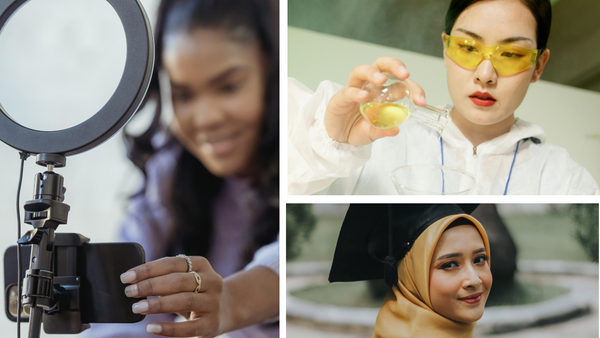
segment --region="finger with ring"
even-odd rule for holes
[[[193,275],[196,281],[197,286],[196,287],[194,291],[195,293],[199,293],[201,288],[201,284],[202,284],[201,278],[198,273],[194,272],[196,271],[191,271],[188,273],[193,274]]]
[[[141,281],[135,284],[130,285],[125,288],[125,293],[128,297],[132,297],[136,298],[152,296],[163,296],[175,293],[184,292],[189,292],[197,287],[198,283],[192,278],[189,277],[190,273],[178,272],[180,273],[174,273],[164,276],[156,277]]]
[[[188,267],[188,271],[186,272],[193,272],[192,262],[190,258],[186,255],[184,254],[180,254],[175,257],[183,258],[186,260]]]

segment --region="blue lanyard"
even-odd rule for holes
[[[508,177],[503,195],[506,195],[507,193],[508,186],[511,178],[514,165],[519,147],[520,143],[520,139],[517,143],[510,169]],[[440,137],[441,158],[441,164],[444,165],[444,157],[443,140],[441,136]],[[444,193],[444,179],[442,176],[443,185],[442,189],[442,193]]]

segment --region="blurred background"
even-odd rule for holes
[[[561,204],[485,204],[479,206],[473,214],[485,227],[491,242],[492,271],[494,282],[484,316],[478,323],[475,337],[515,337],[520,338],[543,337],[598,337],[598,204],[575,205]],[[388,287],[381,281],[340,283],[328,283],[327,278],[340,229],[348,204],[288,204],[286,209],[287,253],[287,338],[311,336],[330,337],[370,337],[378,310]]]
[[[13,119],[28,128],[40,130],[59,130],[74,126],[95,114],[108,100],[117,86],[124,68],[126,53],[125,35],[118,16],[106,0],[30,0],[19,9],[4,26],[0,35],[0,103]],[[125,212],[126,200],[139,186],[142,176],[127,160],[121,131],[107,142],[87,152],[68,158],[66,167],[55,171],[65,177],[65,202],[71,206],[68,224],[60,226],[58,231],[81,233],[95,242],[110,242],[116,239],[118,226]],[[20,162],[18,151],[0,142],[0,178],[0,249],[17,243],[16,196]],[[35,164],[35,158],[29,158],[25,164],[20,204],[32,198],[34,174],[45,169]],[[13,336],[17,326],[2,314],[0,318],[0,331],[3,337]],[[143,112],[127,126],[133,132],[142,130],[150,123]],[[155,10],[159,0],[141,0],[152,23],[155,19]],[[26,336],[28,325],[22,324],[22,336]],[[30,225],[22,224],[22,233],[31,229]],[[51,335],[58,338],[73,337],[73,335]]]
[[[450,0],[376,0],[372,1],[350,0],[288,0],[288,76],[296,78],[314,91],[323,79],[345,84],[351,69],[360,64],[370,64],[379,56],[393,56],[403,61],[411,73],[411,78],[421,85],[426,92],[428,104],[441,105],[451,102],[446,83],[446,70],[443,64],[441,34]],[[600,21],[596,20],[600,9],[600,0],[553,0],[551,32],[548,43],[551,55],[540,81],[530,86],[527,97],[516,112],[516,116],[542,126],[547,134],[547,142],[566,148],[573,159],[587,169],[596,181],[600,182],[600,99]]]
[[[289,22],[290,26],[307,29],[319,32],[396,48],[441,58],[443,50],[440,35],[444,28],[444,17],[450,3],[449,0],[429,0],[413,1],[381,0],[368,2],[356,0],[332,1],[306,0],[288,0]],[[600,22],[596,20],[600,7],[600,2],[593,0],[551,0],[553,13],[551,32],[547,47],[551,50],[551,57],[543,73],[544,80],[590,90],[600,92],[600,60],[597,56],[600,51]]]

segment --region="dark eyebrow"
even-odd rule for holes
[[[443,255],[437,258],[437,261],[442,260],[444,260],[449,258],[460,257],[464,255],[461,253],[453,253],[449,254]]]
[[[483,37],[473,32],[460,28],[456,29],[478,40],[483,41],[484,41]]]
[[[474,252],[472,253],[475,254],[483,252],[484,252],[485,254],[486,250],[485,248],[481,248],[477,250],[472,251]]]
[[[207,81],[207,85],[210,86],[214,85],[222,81],[234,73],[242,71],[248,68],[249,67],[242,65],[238,65],[240,66],[234,66],[220,73]],[[171,87],[175,89],[186,89],[188,86],[185,84],[175,82],[171,79]]]
[[[513,37],[510,37],[499,41],[499,44],[508,44],[513,42],[522,41],[529,41],[533,42],[533,40],[529,38],[521,36],[517,36]],[[473,32],[461,28],[457,28],[457,30],[462,32],[474,38],[483,42],[484,38],[477,34]]]
[[[533,42],[533,40],[529,38],[521,36],[515,36],[517,37],[512,37],[499,41],[501,45],[502,44],[507,44],[518,41],[529,41]]]
[[[437,258],[436,261],[443,260],[450,258],[459,257],[463,256],[463,254],[461,253],[452,253],[444,255],[443,255]],[[474,250],[472,254],[478,254],[476,253],[486,252],[486,249],[484,248],[479,248],[481,249]]]

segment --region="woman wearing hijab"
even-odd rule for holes
[[[492,283],[489,261],[490,250],[487,235],[482,225],[469,214],[475,208],[470,205],[352,205],[348,210],[338,241],[330,275],[330,281],[351,281],[384,278],[391,287],[378,314],[373,337],[396,337],[401,338],[424,337],[449,338],[472,338],[476,322],[481,317]]]
[[[551,6],[549,0],[452,0],[446,16],[446,28],[438,41],[444,45],[444,64],[447,69],[448,90],[453,104],[449,106],[451,118],[442,134],[436,129],[409,120],[398,128],[383,130],[374,128],[360,114],[359,107],[368,101],[368,92],[361,89],[368,82],[381,86],[387,79],[384,73],[389,73],[408,82],[412,89],[414,102],[421,107],[426,104],[424,89],[409,78],[409,70],[401,61],[392,57],[380,57],[371,65],[359,65],[351,72],[346,86],[325,81],[313,92],[294,79],[289,82],[288,105],[290,144],[288,154],[288,193],[295,194],[397,194],[389,178],[391,171],[401,166],[417,164],[442,164],[470,172],[478,180],[470,194],[600,194],[598,186],[587,170],[572,160],[565,149],[545,143],[545,134],[540,126],[516,118],[514,113],[524,99],[530,84],[538,81],[551,53],[546,47],[551,23]]]

